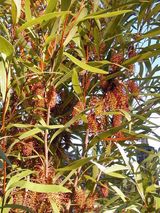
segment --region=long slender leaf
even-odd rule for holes
[[[25,23],[20,27],[19,26],[18,33],[19,33],[26,29],[26,28],[31,27],[35,25],[40,24],[44,22],[46,22],[54,18],[58,17],[63,16],[69,13],[70,12],[65,12],[65,11],[63,12],[58,12],[48,13],[37,18],[31,20]]]
[[[83,62],[79,60],[73,56],[66,52],[63,54],[65,55],[74,63],[83,69],[94,73],[104,74],[108,74],[108,72],[95,67],[89,66],[91,65],[86,64]]]
[[[123,11],[118,11],[112,12],[104,13],[97,15],[98,14],[92,15],[90,15],[82,19],[83,21],[89,19],[95,19],[108,18],[120,15],[127,13],[132,12],[132,10],[121,10]]]
[[[13,184],[12,186],[16,187],[20,187],[22,189],[24,188],[34,192],[45,193],[57,193],[61,192],[62,193],[67,193],[71,191],[66,188],[60,185],[42,184],[35,183],[27,181],[22,181],[24,180],[20,181],[19,181]]]

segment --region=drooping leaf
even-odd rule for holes
[[[98,68],[94,67],[91,66],[79,60],[73,56],[66,52],[63,54],[65,55],[75,64],[85,70],[95,73],[104,74],[108,74],[108,72]]]

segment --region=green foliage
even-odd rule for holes
[[[160,55],[159,34],[159,8],[159,0],[144,1],[120,0],[60,0],[18,0],[6,1],[0,0],[0,124],[0,205],[1,213],[14,212],[105,212],[159,212],[160,207],[158,167],[159,161],[159,151],[149,150],[149,146],[137,141],[149,138],[158,142],[160,138],[153,130],[160,125],[149,120],[154,114],[158,117],[160,113],[159,102],[159,79],[160,67],[157,61]],[[137,156],[146,154],[143,161],[138,161]]]

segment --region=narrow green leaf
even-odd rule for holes
[[[88,11],[86,7],[84,7],[81,11],[78,17],[75,22],[75,24],[77,24],[81,21],[82,21],[84,17],[88,14]]]
[[[81,113],[75,116],[65,124],[64,128],[58,129],[52,136],[50,140],[49,146],[50,146],[52,142],[59,134],[65,130],[65,128],[68,128],[69,127],[78,120],[80,120],[83,116],[83,114]]]
[[[12,0],[12,11],[11,9],[12,14],[12,18],[13,24],[14,24],[18,23],[21,13],[21,0]]]
[[[87,70],[94,73],[104,74],[108,74],[108,72],[98,68],[90,66],[91,65],[85,64],[86,63],[79,60],[73,56],[66,52],[63,54],[65,55],[75,64],[85,70]]]
[[[58,206],[57,207],[56,202],[49,197],[49,201],[50,201],[52,207],[53,213],[60,213]]]
[[[160,54],[160,50],[157,50],[153,51],[149,51],[144,53],[142,52],[135,56],[125,61],[122,65],[127,66],[125,65],[132,64],[138,62],[140,62],[149,58],[156,56]]]
[[[45,193],[67,193],[71,191],[66,188],[60,185],[42,184],[35,183],[27,181],[22,181],[24,180],[17,182],[11,186],[15,185],[14,186],[14,187],[18,187],[27,189],[34,192]]]
[[[61,63],[63,55],[63,51],[64,51],[62,47],[58,52],[57,56],[55,60],[55,64],[54,71],[56,72],[58,69]]]
[[[134,174],[134,178],[136,182],[136,186],[139,193],[143,201],[145,202],[145,198],[143,186],[142,179],[142,177],[140,169],[138,162],[135,161],[131,164],[133,164]]]
[[[35,135],[40,132],[43,131],[38,128],[34,128],[34,129],[28,131],[23,133],[23,134],[19,136],[19,140],[23,140],[25,138]]]
[[[74,90],[77,94],[78,95],[82,95],[82,89],[81,89],[79,80],[78,75],[75,69],[74,68],[72,75],[72,83]]]
[[[0,205],[0,209],[4,208],[3,209],[9,208],[13,210],[14,209],[18,210],[17,209],[23,210],[28,213],[35,213],[32,209],[26,206],[21,205],[17,204],[6,204],[6,205],[2,207]],[[4,213],[6,212],[4,211],[3,211]]]
[[[125,125],[121,126],[112,128],[109,130],[105,132],[103,132],[93,138],[90,143],[88,147],[88,149],[89,149],[94,146],[97,142],[101,141],[106,138],[112,135],[122,129]]]
[[[142,39],[147,38],[158,36],[159,36],[160,32],[160,28],[158,27],[154,29],[153,29],[139,37],[138,40]]]
[[[55,85],[55,89],[56,88],[60,85],[67,81],[69,79],[71,79],[72,75],[72,71],[69,72],[63,76],[63,77],[59,79]],[[60,66],[61,66],[61,65],[60,64]]]
[[[61,0],[61,11],[65,11],[69,9],[71,2],[71,0],[66,0],[68,1],[64,0]]]
[[[51,0],[50,0],[47,7],[45,11],[45,14],[53,12],[55,10],[57,3],[58,0],[53,0],[55,1]]]
[[[84,177],[86,180],[90,180],[94,183],[98,182],[97,181],[96,179],[88,175],[84,175]]]
[[[24,124],[16,123],[14,124],[10,124],[6,127],[9,128],[13,127],[20,128],[30,128],[35,126],[30,124]]]
[[[99,14],[97,15],[98,14],[93,15],[93,14],[86,17],[81,20],[83,21],[89,19],[95,19],[108,18],[120,15],[127,13],[132,12],[132,10],[123,10],[119,11],[111,12]]]
[[[64,45],[64,47],[72,40],[76,33],[78,29],[78,27],[76,26],[74,26],[69,33],[66,38],[63,45]]]
[[[29,21],[32,19],[31,8],[30,9],[31,4],[30,0],[25,0],[25,10],[26,20]]]
[[[145,193],[151,193],[156,192],[156,190],[160,188],[160,186],[159,186],[155,184],[151,184],[153,185],[148,186],[145,191]]]
[[[126,170],[129,169],[125,166],[117,164],[115,164],[109,167],[106,167],[92,160],[90,161],[97,166],[101,171],[108,175],[111,173],[122,170]]]
[[[121,109],[120,110],[124,115],[127,120],[128,120],[129,124],[129,133],[131,130],[132,126],[131,117],[130,113],[125,110]]]
[[[67,182],[71,180],[70,179],[73,175],[74,174],[76,173],[76,169],[72,169],[74,170],[70,170],[72,171],[67,175],[68,176],[63,179],[65,180],[62,180],[60,184],[63,185]]]
[[[42,22],[46,22],[54,18],[66,15],[67,14],[71,12],[52,12],[54,13],[49,13],[41,16],[37,18],[31,20],[25,23],[20,27],[18,28],[17,32],[19,33],[23,31],[25,29],[29,27],[32,27],[34,25],[41,24]]]
[[[10,213],[11,208],[10,207],[6,207],[8,204],[11,205],[13,204],[13,197],[12,197],[7,201],[7,205],[5,201],[3,204],[4,205],[3,208],[3,213]],[[1,207],[1,202],[0,205]]]
[[[64,128],[64,125],[48,125],[40,126],[42,125],[37,125],[38,128],[42,130],[51,129],[59,129]]]
[[[8,182],[6,187],[6,191],[10,189],[11,187],[12,189],[12,185],[13,185],[20,180],[24,178],[33,173],[33,171],[29,170],[24,170],[26,171],[22,171],[22,172],[15,175],[10,178],[9,182]]]
[[[127,206],[126,210],[134,210],[135,212],[140,213],[141,213],[137,207],[136,205],[132,205],[128,207]],[[132,211],[128,211],[130,212]]]
[[[3,61],[0,61],[0,86],[2,97],[2,98],[3,103],[5,101],[6,93],[6,83],[7,79],[6,81],[7,75],[6,77],[6,72],[5,68],[4,63]]]
[[[92,158],[93,157],[87,157],[89,158],[85,158],[75,161],[69,165],[63,168],[56,169],[58,170],[56,171],[61,171],[59,172],[64,171],[68,171],[79,168],[80,167],[88,163]]]
[[[118,172],[111,172],[113,173],[108,173],[109,176],[117,178],[123,179],[127,178],[125,175],[117,173]]]
[[[1,149],[0,147],[0,158],[7,162],[8,164],[8,165],[12,166],[11,162],[9,160],[6,156],[5,154]]]
[[[12,56],[13,52],[14,52],[14,48],[13,47],[4,37],[0,36],[0,52],[3,53],[8,57]]]
[[[115,143],[115,144],[118,148],[120,152],[122,157],[123,157],[123,159],[129,170],[131,170],[131,167],[129,162],[129,158],[128,158],[126,153],[123,148],[119,143]]]
[[[160,210],[160,198],[155,196],[154,196],[156,208],[156,210]]]
[[[126,202],[126,197],[122,191],[116,186],[109,182],[110,183],[108,183],[111,188],[115,191],[124,202]]]
[[[44,45],[45,46],[49,44],[51,42],[56,38],[56,34],[58,30],[59,26],[59,19],[57,18],[54,23],[52,29],[51,34],[47,37],[45,42]]]

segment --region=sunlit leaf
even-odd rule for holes
[[[31,10],[30,6],[31,8],[31,4],[30,0],[25,0],[25,8],[26,20],[29,21],[32,19]]]
[[[14,24],[18,23],[21,13],[21,0],[12,0],[12,16],[13,24]]]
[[[18,33],[22,32],[23,30],[29,27],[31,27],[35,25],[40,24],[44,22],[46,22],[54,18],[58,17],[63,16],[69,13],[70,12],[54,12],[52,13],[48,13],[37,18],[31,20],[25,23],[20,27],[19,27],[17,31],[18,31]]]
[[[122,191],[116,186],[111,183],[109,183],[109,185],[119,196],[125,203],[126,201],[126,197]]]
[[[27,181],[22,181],[24,180],[17,182],[12,185],[12,186],[16,187],[20,187],[22,189],[24,188],[34,192],[45,193],[57,193],[61,192],[62,193],[67,193],[71,191],[66,188],[60,185],[44,184],[40,184]]]
[[[123,10],[121,11],[111,12],[99,14],[100,15],[94,14],[96,15],[90,15],[84,18],[83,17],[83,21],[89,19],[95,19],[108,18],[120,15],[127,13],[132,12],[132,10]]]
[[[101,171],[108,175],[110,175],[110,172],[112,176],[112,173],[118,171],[123,170],[127,170],[127,167],[122,165],[115,164],[109,167],[106,167],[92,160],[90,161],[97,166]]]
[[[8,57],[12,56],[14,51],[14,49],[12,45],[10,45],[12,44],[8,42],[10,41],[7,41],[4,37],[0,36],[0,52],[3,53]]]

